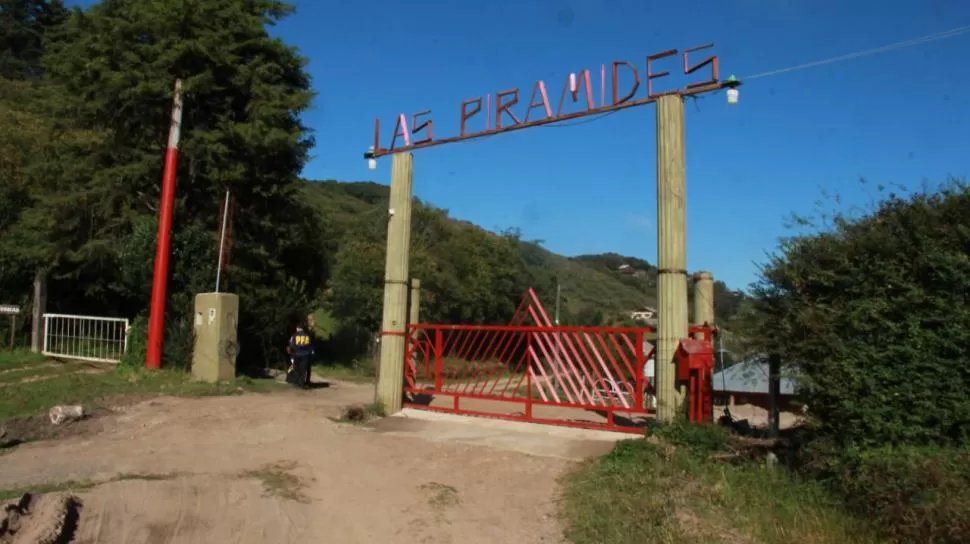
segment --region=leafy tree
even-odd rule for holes
[[[65,20],[67,12],[62,0],[0,0],[0,78],[11,80],[39,79],[43,74],[42,58],[44,53],[44,38],[47,33]]]
[[[30,210],[54,250],[56,277],[85,288],[71,302],[112,309],[147,308],[149,291],[132,289],[119,272],[138,265],[150,271],[152,259],[124,263],[120,251],[144,217],[155,216],[174,79],[182,78],[185,98],[174,232],[208,232],[209,244],[215,244],[224,192],[231,188],[237,205],[230,288],[242,295],[241,332],[242,356],[261,367],[267,351],[279,352],[289,324],[300,316],[327,274],[323,244],[315,233],[321,221],[298,200],[299,174],[313,141],[298,117],[313,98],[304,60],[293,48],[270,36],[265,28],[293,11],[290,5],[273,0],[184,2],[180,0],[107,0],[88,9],[75,11],[50,39],[45,62],[51,80],[65,89],[70,98],[57,105],[54,115],[75,119],[81,128],[103,130],[103,139],[60,148],[58,161],[48,161],[40,174],[58,188]],[[189,310],[186,292],[172,292],[169,318],[179,322]],[[193,274],[212,270],[211,251],[186,258],[198,264]],[[172,283],[196,289],[193,281]]]
[[[784,241],[762,270],[760,281],[753,286],[755,321],[752,325],[763,352],[778,351],[787,362],[796,363],[803,373],[806,399],[819,421],[819,430],[842,447],[893,444],[966,443],[970,429],[970,404],[966,392],[970,384],[970,300],[970,188],[954,180],[934,192],[924,191],[905,197],[890,194],[867,216],[855,218],[834,214],[830,229],[816,234],[797,236]]]

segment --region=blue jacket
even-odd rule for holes
[[[294,335],[292,335],[289,341],[290,353],[293,357],[303,357],[315,355],[314,354],[313,338],[303,328],[298,327]]]

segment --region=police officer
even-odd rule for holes
[[[287,352],[290,356],[291,360],[291,364],[287,373],[286,382],[305,389],[309,389],[310,385],[310,360],[314,353],[313,339],[302,324],[297,326],[294,333],[291,337],[287,348]]]

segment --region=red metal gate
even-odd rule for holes
[[[414,408],[543,423],[641,433],[654,411],[654,387],[645,380],[645,364],[654,357],[655,328],[577,327],[554,327],[535,291],[529,289],[508,326],[446,325],[412,325],[408,326],[405,373],[405,405]],[[684,367],[690,374],[692,420],[708,420],[702,405],[710,400],[710,368],[695,373]],[[712,329],[691,326],[689,333],[703,333],[706,344],[710,347]]]
[[[522,326],[417,325],[409,327],[405,389],[407,406],[439,411],[582,427],[641,432],[650,410],[647,400],[654,390],[644,380],[644,364],[652,355],[652,348],[643,339],[652,329],[552,327]]]

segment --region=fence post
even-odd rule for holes
[[[435,329],[434,352],[434,382],[435,392],[440,392],[443,388],[442,372],[443,368],[442,354],[443,348],[443,335],[441,329]]]
[[[38,269],[35,274],[33,285],[33,300],[32,313],[31,336],[31,351],[36,352],[46,351],[46,320],[44,316],[46,309],[47,288],[46,273],[43,269]]]
[[[694,325],[704,327],[712,327],[715,325],[714,304],[714,279],[712,273],[705,271],[700,271],[694,274]],[[707,339],[704,332],[695,333],[695,338],[700,340]]]

